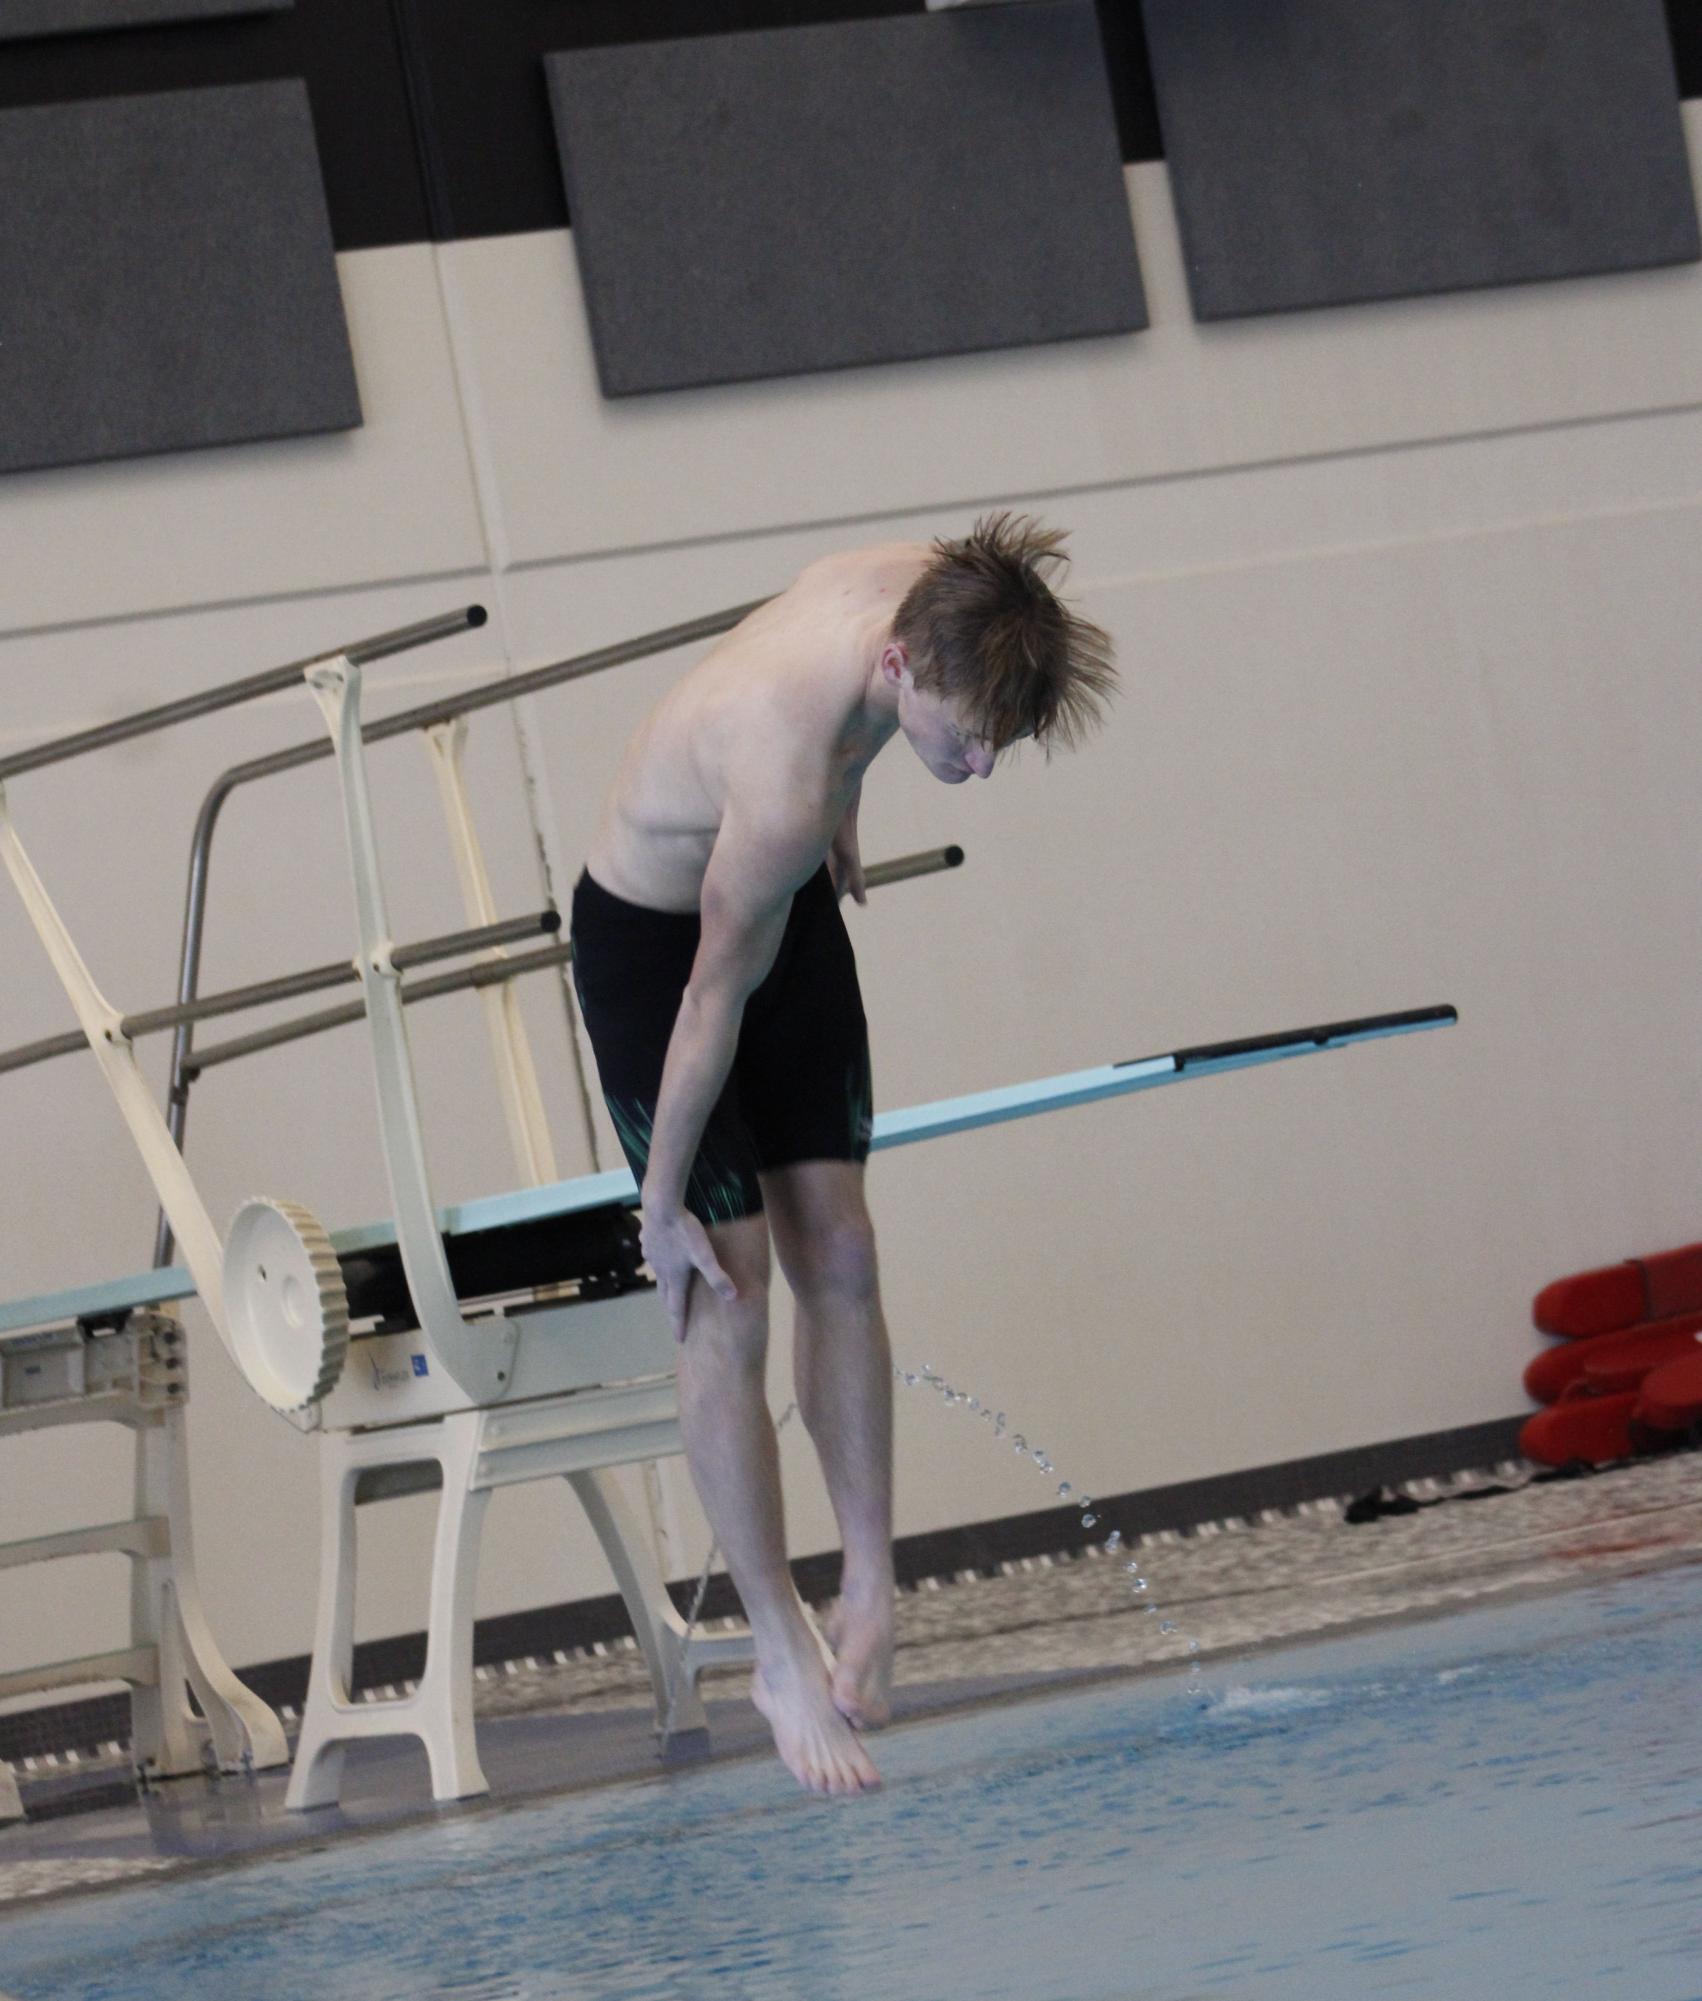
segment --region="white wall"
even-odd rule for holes
[[[1461,1026],[884,1155],[870,1171],[897,1353],[998,1402],[1074,1483],[1107,1494],[1496,1417],[1520,1409],[1531,1293],[1553,1275],[1701,1235],[1698,674],[1702,605],[1702,270],[1669,271],[1200,328],[1190,318],[1164,168],[1128,173],[1154,326],[1145,336],[604,404],[598,397],[565,233],[371,252],[340,260],[368,424],[350,436],[17,477],[0,484],[0,747],[8,749],[479,598],[492,625],[369,672],[374,712],[777,589],[807,557],[858,539],[962,530],[983,505],[1026,505],[1074,529],[1074,596],[1116,635],[1127,687],[1109,731],[1075,758],[1024,758],[989,785],[944,791],[899,747],[871,774],[863,822],[871,858],[957,839],[969,863],[853,911],[883,1107],[1204,1040],[1447,1000]],[[191,824],[224,767],[320,728],[303,693],[13,782],[12,811],[99,981],[126,1008],[172,993]],[[214,1628],[239,1664],[308,1647],[317,1534],[313,1446],[255,1403],[193,1311],[195,1533]],[[0,1080],[0,1298],[145,1267],[155,1203],[92,1065],[68,1060]],[[217,1220],[254,1191],[305,1200],[336,1227],[388,1212],[358,1030],[209,1073],[194,1099],[187,1153]],[[216,847],[204,984],[228,985],[347,953],[351,926],[332,770],[324,763],[236,794]],[[500,903],[539,902],[538,831],[564,879],[578,865],[620,738],[687,660],[675,655],[533,701],[537,823],[509,712],[474,719],[473,766]],[[513,1180],[474,998],[411,1013],[439,1198],[492,1192]],[[900,1399],[900,1533],[1045,1506],[1052,1486],[915,1396]],[[481,1614],[606,1591],[610,1580],[564,1489],[499,1492],[488,1517]],[[127,1512],[128,1445],[91,1428],[0,1445],[0,1540]],[[0,1668],[119,1644],[125,1628],[117,1557],[0,1575]],[[460,908],[423,750],[399,741],[372,757],[397,935],[450,928]],[[363,1510],[362,1637],[421,1625],[430,1500]],[[65,1003],[10,889],[0,896],[0,1048],[68,1027]],[[560,986],[536,979],[524,991],[565,1173],[588,1165]],[[783,1441],[794,1549],[837,1540],[797,1425]],[[682,1466],[668,1475],[686,1570],[704,1545]],[[777,1410],[791,1395],[784,1338],[771,1371]]]

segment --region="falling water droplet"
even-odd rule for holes
[[[963,1404],[979,1418],[992,1425],[995,1439],[1007,1438],[1018,1455],[1031,1458],[1039,1470],[1050,1476],[1057,1470],[1043,1446],[1030,1448],[1023,1433],[1009,1433],[1007,1414],[954,1387],[926,1362],[913,1374],[893,1364],[893,1376],[912,1388],[922,1384],[934,1388],[946,1405]],[[1140,1575],[1138,1559],[1124,1563],[1130,1592],[1136,1601],[1128,1610],[1145,1615],[1155,1615],[1162,1609],[1150,1599],[1148,1579]],[[1058,1500],[1074,1502],[1083,1530],[1092,1530],[1100,1524],[1093,1498],[1085,1491],[1078,1493],[1067,1479],[1057,1485]],[[1211,1700],[1201,1680],[1200,1641],[1192,1638],[1186,1640],[1189,1669],[1188,1687],[1204,1701]],[[1123,1531],[1112,1528],[1101,1545],[1109,1555],[1125,1548]],[[1159,1629],[1166,1637],[1178,1632],[1175,1620],[1162,1619]]]

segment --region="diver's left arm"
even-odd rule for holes
[[[858,816],[861,794],[860,779],[832,840],[827,859],[836,897],[843,897],[848,891],[858,905],[867,905],[865,877],[859,851]]]

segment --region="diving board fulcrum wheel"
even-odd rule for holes
[[[349,1340],[348,1301],[340,1266],[327,1234],[312,1213],[297,1204],[257,1197],[240,1207],[226,1235],[223,1256],[224,1301],[232,1348],[251,1387],[279,1412],[296,1412],[326,1397],[341,1376]]]

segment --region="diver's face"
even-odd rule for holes
[[[899,718],[901,727],[913,750],[935,777],[948,784],[959,784],[972,777],[989,778],[996,762],[996,753],[986,739],[974,733],[956,698],[916,689],[907,676],[899,691]]]
[[[958,698],[916,688],[907,647],[893,640],[883,649],[879,670],[895,694],[898,725],[913,750],[933,775],[945,783],[958,784],[973,776],[990,777],[997,756],[992,746],[975,731]]]

